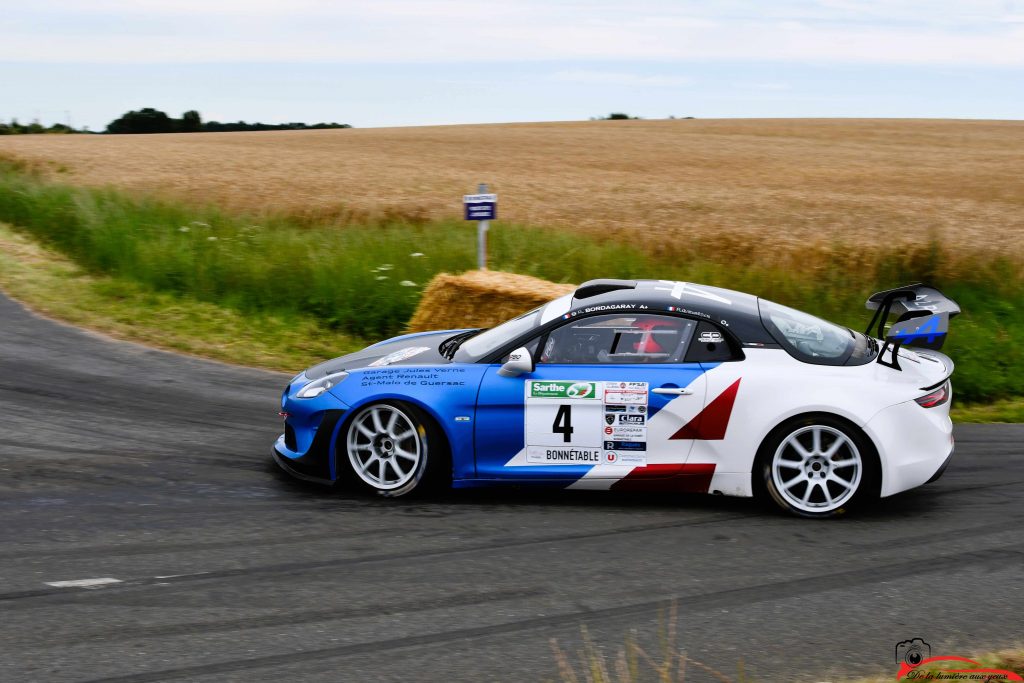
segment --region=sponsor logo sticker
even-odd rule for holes
[[[604,465],[614,465],[630,467],[647,467],[646,452],[624,452],[606,451],[604,458]]]
[[[637,426],[633,425],[618,425],[618,426],[606,428],[605,434],[614,439],[632,441],[644,441],[646,438],[646,427],[642,425]]]
[[[698,342],[703,343],[719,343],[723,342],[723,336],[718,331],[703,331],[699,336]]]
[[[552,398],[575,399],[598,399],[597,384],[593,382],[553,381],[530,381],[528,398]]]
[[[527,461],[534,464],[557,465],[596,465],[602,462],[600,449],[593,448],[575,448],[541,447],[530,446],[527,450]]]
[[[606,450],[625,451],[646,451],[646,443],[634,441],[604,441],[604,447]]]

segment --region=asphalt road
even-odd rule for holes
[[[707,497],[640,497],[605,493],[537,494],[514,490],[452,493],[413,502],[391,501],[293,483],[278,475],[269,463],[268,449],[278,431],[277,402],[286,377],[191,359],[115,342],[38,318],[0,296],[0,681],[557,681],[551,638],[573,653],[581,646],[581,625],[611,659],[630,634],[655,657],[668,605],[677,604],[678,644],[693,658],[736,679],[740,665],[756,681],[823,681],[849,674],[895,671],[894,644],[920,636],[940,655],[1021,643],[1024,602],[1024,426],[958,426],[958,453],[943,480],[883,502],[871,511],[834,521],[805,521],[764,511],[750,501]],[[89,588],[52,583],[96,579],[119,581]],[[686,681],[714,680],[691,664]]]

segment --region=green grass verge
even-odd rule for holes
[[[294,372],[315,362],[362,348],[368,342],[328,328],[311,318],[297,315],[245,314],[206,302],[152,290],[134,282],[105,275],[91,275],[67,257],[0,222],[0,289],[42,314],[118,338],[170,350],[241,365],[288,372]],[[979,405],[954,405],[953,419],[963,422],[1024,422],[1024,398]]]
[[[314,224],[279,215],[237,215],[209,207],[171,203],[109,189],[85,189],[52,182],[15,161],[0,159],[0,217],[65,255],[94,278],[112,278],[111,289],[154,301],[215,305],[220,314],[268,324],[263,349],[291,347],[307,335],[322,335],[323,348],[347,350],[355,337],[373,340],[399,333],[414,310],[424,284],[438,271],[459,272],[475,267],[474,227],[461,221],[410,222],[394,219],[357,225],[332,223]],[[585,237],[574,233],[498,223],[490,237],[491,267],[563,282],[578,282],[595,277],[652,277],[689,280],[749,291],[858,328],[869,318],[862,304],[868,293],[915,280],[930,281],[961,303],[965,313],[954,321],[947,351],[959,365],[955,385],[958,400],[976,403],[1003,400],[988,416],[1015,415],[1024,391],[1024,351],[1016,341],[1024,337],[1024,284],[1018,263],[996,259],[973,263],[958,254],[959,275],[943,275],[948,257],[937,243],[863,258],[846,247],[815,254],[813,262],[772,264],[723,255],[739,253],[736,245],[721,245],[721,256],[713,244],[668,244],[645,252],[633,245]],[[293,335],[288,325],[296,325],[301,334]],[[740,245],[752,252],[760,245]]]
[[[365,341],[323,328],[312,319],[294,315],[262,314],[246,315],[208,303],[153,290],[125,279],[89,274],[69,259],[0,223],[0,289],[42,314],[115,337],[161,348],[236,364],[294,372],[314,362],[364,347]]]

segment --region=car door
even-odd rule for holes
[[[515,377],[499,376],[500,363],[489,366],[484,374],[478,397],[475,424],[476,473],[478,478],[550,481],[554,484],[582,480],[616,480],[636,472],[646,477],[671,476],[680,471],[694,442],[681,436],[687,424],[700,413],[705,403],[706,383],[702,364],[683,360],[697,323],[688,319],[652,313],[627,312],[575,318],[533,340],[529,347],[536,361],[535,371]]]

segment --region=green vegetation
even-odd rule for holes
[[[350,128],[350,124],[326,123],[307,124],[300,122],[280,124],[248,123],[243,121],[224,123],[215,121],[203,122],[200,113],[194,110],[186,111],[180,119],[171,118],[164,112],[149,107],[137,111],[131,110],[107,125],[106,132],[112,134],[138,134],[200,132],[264,131],[273,130],[300,130]]]
[[[356,350],[365,346],[367,342],[325,328],[313,319],[293,314],[259,313],[244,315],[236,311],[186,297],[155,291],[148,287],[122,278],[90,274],[67,258],[0,222],[0,289],[31,306],[36,312],[122,339],[144,343],[151,346],[237,364],[291,372],[324,359]]]
[[[21,124],[15,119],[11,119],[9,123],[0,122],[0,135],[46,134],[65,134],[87,132],[84,130],[80,131],[72,128],[67,125],[59,123],[55,123],[49,126],[45,126],[37,121],[27,124]]]
[[[638,116],[630,116],[629,114],[621,112],[613,112],[605,116],[592,117],[591,120],[639,120],[642,118]]]
[[[339,352],[359,338],[375,339],[399,333],[415,308],[423,285],[438,271],[459,272],[475,267],[475,246],[473,226],[460,221],[428,221],[392,217],[352,224],[334,216],[236,215],[211,207],[181,205],[107,189],[78,188],[52,182],[23,164],[0,160],[0,217],[67,256],[90,275],[108,277],[142,297],[144,293],[210,305],[253,319],[309,321]],[[750,266],[735,259],[715,259],[715,243],[667,244],[655,251],[567,232],[500,224],[491,232],[490,255],[493,268],[534,275],[558,282],[578,282],[595,277],[655,277],[703,282],[754,292],[861,329],[869,317],[862,303],[869,292],[917,280],[930,281],[959,302],[966,312],[954,321],[947,350],[958,363],[956,394],[958,401],[987,402],[1005,399],[998,409],[971,409],[981,419],[1016,419],[1024,394],[1024,353],[1015,341],[1024,338],[1024,290],[1018,265],[1009,260],[991,260],[960,267],[956,277],[941,275],[946,257],[941,246],[933,243],[862,260],[870,265],[853,265],[857,255],[838,247],[808,256],[809,265]],[[737,253],[736,245],[721,245],[726,253]]]

